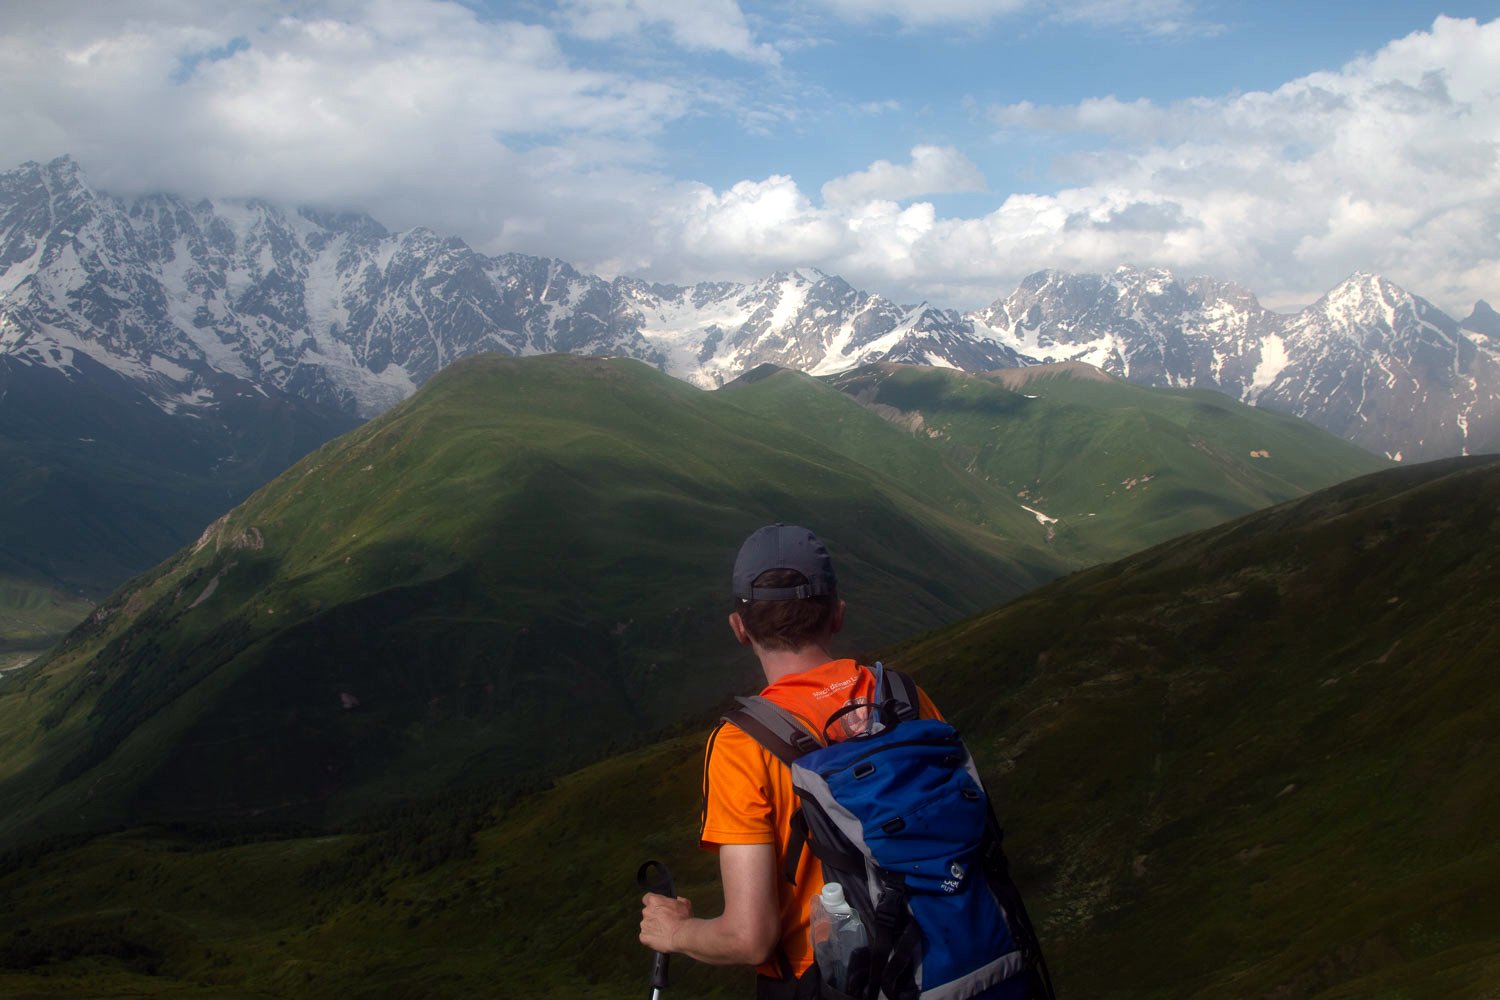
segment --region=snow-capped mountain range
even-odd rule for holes
[[[1296,414],[1340,436],[1401,461],[1500,450],[1500,319],[1483,300],[1463,323],[1376,274],[1356,273],[1295,316],[1266,310],[1246,288],[1208,278],[1178,279],[1166,271],[1123,268],[1108,276],[1043,271],[1029,276],[1011,296],[971,315],[976,331],[1037,360],[1081,360],[1130,380],[1156,386],[1211,388],[1253,404]]]
[[[389,407],[454,359],[490,350],[515,355],[563,352],[634,357],[709,388],[767,361],[807,370],[836,370],[870,358],[986,369],[1018,365],[1024,360],[997,342],[974,338],[963,316],[927,307],[905,308],[813,270],[784,273],[754,284],[707,283],[687,288],[581,274],[565,262],[513,254],[491,258],[423,228],[393,235],[367,216],[285,211],[265,203],[187,202],[167,194],[123,202],[92,190],[74,161],[65,157],[43,166],[30,162],[0,178],[0,351],[43,365],[68,366],[74,351],[94,356],[146,386],[165,407],[194,403],[205,371],[216,369],[368,417]]]
[[[967,315],[929,305],[904,306],[813,269],[776,274],[760,282],[675,286],[583,275],[565,262],[514,254],[491,257],[423,228],[393,234],[367,216],[284,209],[263,202],[187,201],[168,194],[125,201],[93,190],[75,162],[66,157],[0,174],[0,355],[73,373],[80,353],[120,374],[168,411],[214,405],[211,388],[226,376],[365,417],[389,408],[454,359],[485,351],[519,355],[564,352],[635,357],[706,388],[767,362],[823,374],[874,361],[903,361],[981,371],[1051,360],[1078,359],[1147,385],[1211,387],[1252,403],[1291,411],[1369,448],[1408,460],[1500,447],[1494,427],[1500,407],[1500,333],[1483,303],[1464,325],[1376,275],[1356,275],[1295,317],[1263,309],[1249,291],[1224,282],[1123,268],[1109,276],[1038,272],[1002,301]]]

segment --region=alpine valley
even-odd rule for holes
[[[642,993],[646,958],[632,938],[633,870],[645,856],[670,857],[703,912],[714,910],[712,858],[693,850],[702,739],[728,697],[756,687],[754,665],[723,627],[728,560],[746,531],[774,519],[813,524],[834,548],[851,613],[842,648],[911,668],[966,734],[1008,820],[1012,853],[1068,996],[1482,997],[1500,986],[1494,907],[1495,630],[1496,460],[1463,456],[1401,467],[1394,462],[1484,447],[1492,430],[1500,332],[1486,306],[1461,324],[1376,276],[1357,276],[1294,318],[1269,312],[1228,284],[1125,269],[1109,277],[1042,273],[978,313],[898,305],[815,271],[683,288],[585,276],[560,261],[483,254],[423,230],[392,234],[367,217],[154,196],[125,201],[96,192],[65,158],[0,175],[0,439],[1,609],[37,634],[81,620],[59,643],[0,664],[0,995],[627,996]],[[685,995],[739,996],[744,979],[681,963]]]
[[[315,451],[214,524],[192,545],[120,589],[58,647],[6,681],[0,693],[0,838],[75,832],[126,822],[261,818],[319,823],[521,771],[545,777],[704,710],[754,679],[722,623],[724,562],[744,533],[773,519],[816,524],[840,554],[846,599],[868,609],[847,634],[856,649],[882,645],[976,612],[1103,556],[1287,499],[1387,464],[1300,421],[1214,396],[1134,387],[1087,368],[1104,386],[1041,366],[1020,386],[944,369],[885,366],[858,374],[868,405],[822,380],[780,369],[707,393],[636,361],[555,355],[518,359],[489,354],[449,365],[410,399]],[[1025,469],[1026,506],[1001,468]],[[877,410],[924,422],[921,436]],[[1056,427],[1057,447],[1044,447],[1035,428]]]

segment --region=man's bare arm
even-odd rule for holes
[[[690,901],[648,894],[644,897],[640,941],[652,950],[686,955],[702,963],[719,965],[740,964],[758,965],[768,960],[776,947],[780,932],[775,877],[775,858],[773,844],[752,845],[722,845],[719,850],[725,905],[723,914],[713,919],[692,918]]]

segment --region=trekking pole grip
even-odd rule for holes
[[[637,883],[639,887],[649,892],[671,898],[676,898],[674,882],[666,865],[656,860],[648,860],[639,867],[637,874]],[[668,967],[670,955],[662,952],[654,953],[651,975],[651,984],[654,990],[659,991],[668,986]]]

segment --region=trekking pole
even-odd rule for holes
[[[637,873],[637,883],[639,887],[649,892],[671,898],[676,898],[675,888],[671,874],[663,863],[653,860],[648,860],[641,865]],[[653,989],[651,1000],[661,1000],[661,993],[668,985],[668,973],[669,953],[655,952],[651,972],[651,982]]]

